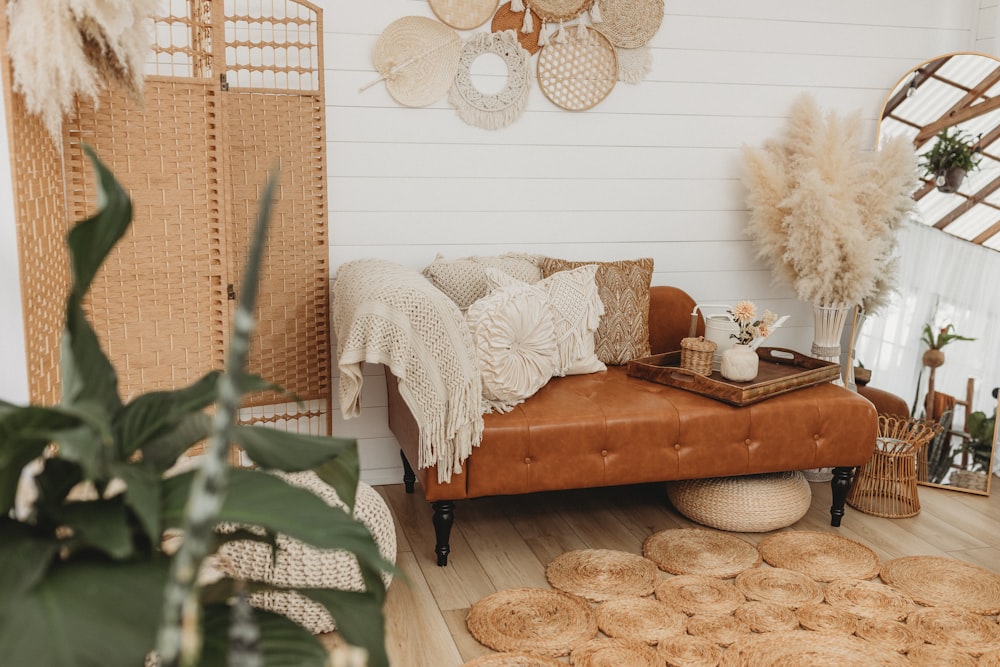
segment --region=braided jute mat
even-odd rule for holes
[[[734,585],[747,599],[770,602],[791,608],[795,608],[808,604],[817,603],[823,600],[823,591],[820,585],[807,576],[794,570],[774,567],[748,570],[739,574],[734,581]]]
[[[553,658],[522,652],[505,652],[484,655],[464,663],[462,667],[565,667],[565,663]]]
[[[929,606],[954,606],[984,615],[1000,615],[1000,574],[972,564],[950,558],[931,556],[907,556],[888,561],[882,565],[880,575],[883,581],[921,604]]]
[[[646,667],[662,667],[662,663],[658,659],[655,649],[642,641],[618,638],[598,638],[589,641],[573,649],[570,655],[570,664],[580,667],[604,667],[613,666]]]
[[[848,579],[841,579],[829,583],[824,590],[824,596],[827,603],[861,617],[872,618],[886,618],[899,621],[905,619],[908,613],[916,608],[916,604],[908,595],[885,584],[868,580]]]
[[[596,614],[585,599],[560,591],[536,588],[519,588],[499,591],[483,598],[473,604],[467,617],[467,627],[474,638],[482,644],[498,651],[521,651],[553,657],[568,655],[574,646],[597,636],[598,631]]]
[[[906,624],[916,635],[926,643],[953,648],[977,656],[992,651],[1000,649],[1000,625],[994,620],[962,609],[945,607],[929,607],[912,612],[907,618]]]
[[[879,643],[900,653],[905,653],[922,644],[923,640],[907,626],[900,621],[884,618],[862,618],[858,621],[856,633],[857,636],[868,641]]]
[[[800,630],[749,635],[739,640],[727,649],[718,663],[720,667],[741,667],[749,665],[758,665],[772,667],[803,667],[809,665],[836,665],[840,667],[903,667],[911,665],[905,657],[889,648],[848,635]]]
[[[732,581],[698,575],[678,575],[659,582],[655,588],[655,598],[690,615],[701,613],[730,614],[745,602],[745,597],[734,585]]]
[[[857,617],[848,612],[824,603],[802,605],[795,611],[796,617],[803,628],[814,631],[834,634],[851,635],[857,631],[858,623]]]
[[[879,574],[881,563],[876,553],[868,547],[856,541],[829,533],[817,531],[784,531],[767,536],[759,542],[758,547],[764,561],[773,566],[799,571],[817,581],[824,582],[847,578],[870,579]]]
[[[686,614],[660,601],[647,597],[622,597],[599,604],[596,611],[599,629],[608,636],[643,641],[651,645],[656,644],[661,637],[684,634],[688,618]]]
[[[652,561],[635,554],[621,551],[602,549],[571,550],[553,559],[546,568],[546,578],[553,587],[594,601],[602,601],[624,596],[646,596],[653,592],[658,576],[657,566]]]
[[[695,528],[679,528],[659,531],[648,537],[643,544],[643,553],[645,557],[654,561],[660,569],[673,574],[693,574],[725,578],[734,577],[744,570],[758,567],[763,560],[755,545],[727,533]]]
[[[745,603],[735,611],[736,618],[742,621],[754,632],[762,633],[796,629],[800,626],[793,610],[783,605],[772,602],[751,600]]]
[[[949,647],[937,646],[930,644],[923,644],[910,650],[907,654],[910,664],[919,667],[979,667],[985,663],[978,661],[969,654]]]
[[[716,667],[723,655],[724,649],[706,639],[689,635],[680,635],[662,640],[656,646],[657,654],[666,665],[683,665],[687,667]]]

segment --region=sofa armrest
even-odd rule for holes
[[[887,391],[865,385],[867,386],[858,386],[858,393],[874,404],[878,413],[906,418],[909,417],[909,408],[905,400],[898,396]]]

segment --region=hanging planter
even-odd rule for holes
[[[938,170],[935,174],[934,182],[937,189],[943,193],[954,193],[959,189],[967,174],[967,170],[961,167],[950,167],[952,168]]]
[[[974,141],[971,136],[956,127],[952,133],[947,127],[936,136],[936,141],[933,147],[921,155],[919,165],[924,171],[925,177],[929,178],[941,193],[955,193],[963,182],[968,172],[977,169],[982,156],[978,146],[978,141]]]

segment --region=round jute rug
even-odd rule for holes
[[[794,612],[802,627],[814,631],[834,634],[851,635],[856,632],[858,624],[857,617],[848,612],[824,603],[802,605]]]
[[[1000,615],[1000,574],[972,564],[944,557],[926,556],[907,556],[888,561],[882,565],[880,576],[885,583],[907,595],[920,604],[931,606],[954,606],[984,615]]]
[[[648,537],[643,544],[643,555],[656,563],[660,569],[673,574],[692,574],[725,578],[734,577],[744,570],[758,567],[763,559],[755,546],[737,537],[721,532],[695,528],[680,528],[659,531]]]
[[[884,617],[882,618],[862,618],[858,620],[856,632],[857,636],[868,641],[879,643],[900,653],[904,653],[924,643],[921,639],[908,627],[904,623]]]
[[[683,665],[687,667],[716,667],[723,655],[724,649],[706,639],[689,635],[680,635],[662,640],[657,645],[657,655],[668,665]]]
[[[847,578],[870,579],[878,575],[881,564],[877,555],[872,549],[856,541],[829,533],[816,531],[786,531],[767,536],[759,542],[758,547],[764,561],[773,566],[799,571],[817,581],[824,582]]]
[[[929,607],[912,612],[907,618],[906,624],[918,637],[926,643],[953,648],[977,656],[987,652],[1000,649],[1000,625],[994,620],[962,609],[943,607]]]
[[[817,603],[823,600],[823,592],[821,587],[809,577],[799,572],[782,568],[759,568],[742,572],[734,581],[735,586],[747,599],[770,602],[794,609],[807,604]]]
[[[902,667],[911,665],[904,656],[888,648],[847,635],[799,630],[749,635],[728,647],[718,665],[722,667],[741,667],[749,665],[766,665],[770,667],[801,667],[805,665],[836,665],[840,667]]]
[[[570,662],[577,667],[608,667],[612,666],[647,667],[662,667],[655,650],[644,642],[636,640],[617,638],[598,638],[589,641],[573,649],[570,655]]]
[[[462,667],[565,667],[565,663],[553,658],[522,652],[505,652],[485,655],[466,662]]]
[[[693,636],[701,637],[721,646],[728,646],[751,632],[750,626],[739,619],[734,615],[708,614],[695,614],[689,618],[687,625],[687,632]]]
[[[687,618],[686,614],[659,601],[648,597],[622,597],[599,604],[596,611],[599,629],[610,637],[616,637],[643,641],[651,645],[655,644],[663,637],[682,634],[686,631]]]
[[[910,664],[922,667],[977,667],[983,664],[967,653],[948,647],[923,644],[910,650],[907,654]]]
[[[732,581],[698,575],[679,575],[660,581],[655,588],[655,597],[659,600],[690,615],[701,613],[730,614],[745,601],[745,597],[734,585]]]
[[[797,629],[800,625],[793,610],[785,606],[771,602],[753,600],[745,603],[735,611],[735,616],[748,625],[753,632],[772,632]]]
[[[653,592],[658,576],[656,564],[651,560],[627,552],[603,549],[586,549],[566,552],[552,560],[546,568],[546,578],[553,587],[595,601],[602,601],[624,596],[647,596]]]
[[[907,595],[885,584],[868,580],[848,579],[841,579],[829,583],[824,590],[825,601],[835,607],[843,609],[858,616],[868,618],[886,618],[899,621],[904,620],[908,613],[916,608],[914,601]]]
[[[467,617],[467,627],[474,638],[482,644],[498,651],[520,651],[554,657],[568,655],[573,647],[595,637],[598,632],[596,614],[585,599],[560,591],[536,588],[520,588],[500,591],[483,598],[473,604]]]

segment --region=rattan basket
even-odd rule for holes
[[[711,375],[713,357],[718,345],[713,341],[705,340],[703,336],[689,337],[681,339],[681,367],[705,376]]]

